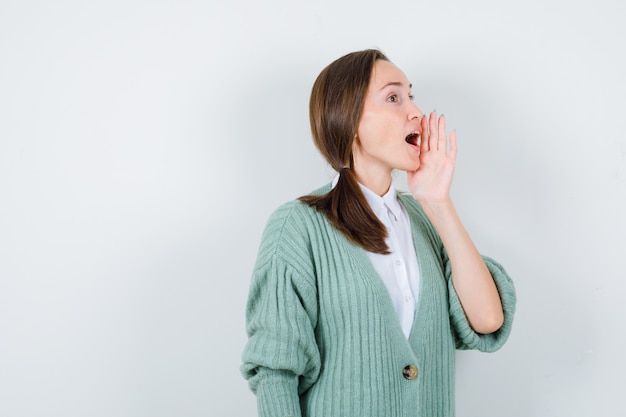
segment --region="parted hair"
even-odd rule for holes
[[[390,61],[380,50],[369,49],[348,54],[334,61],[321,71],[313,85],[309,105],[309,115],[312,134],[315,145],[333,169],[340,173],[336,186],[324,195],[307,195],[299,198],[325,215],[331,224],[337,229],[350,241],[368,251],[383,254],[389,253],[385,239],[387,235],[386,228],[373,212],[366,199],[357,181],[353,168],[353,146],[357,136],[358,127],[374,64],[378,60]]]

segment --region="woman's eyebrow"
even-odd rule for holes
[[[384,86],[379,89],[382,90],[389,86],[399,86],[401,87],[405,85],[401,82],[390,82],[384,85]],[[409,84],[409,89],[412,89],[412,84]]]

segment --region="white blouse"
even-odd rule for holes
[[[397,197],[395,188],[392,184],[386,194],[381,197],[361,184],[359,184],[372,210],[387,229],[388,235],[386,242],[391,253],[386,255],[370,252],[366,252],[374,268],[380,276],[388,291],[405,336],[408,340],[414,319],[419,293],[419,267],[411,232],[410,221],[406,210]],[[338,177],[333,181],[333,187],[336,183]]]

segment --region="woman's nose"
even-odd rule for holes
[[[410,103],[410,107],[408,115],[409,120],[418,119],[418,120],[424,115],[423,113],[415,103],[411,102]]]

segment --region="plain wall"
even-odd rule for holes
[[[626,416],[624,336],[626,277],[626,142],[623,125],[626,112],[625,3],[611,0],[581,1],[336,1],[1,1],[0,8],[0,415],[4,417],[43,416],[256,416],[256,401],[239,373],[240,357],[246,339],[244,313],[250,276],[263,227],[272,209],[329,181],[334,175],[313,147],[308,126],[308,96],[315,77],[331,61],[352,50],[379,47],[409,75],[417,103],[425,112],[436,108],[457,131],[460,151],[453,190],[456,206],[480,251],[501,261],[515,281],[519,300],[513,333],[507,345],[496,354],[458,353],[457,416]]]

